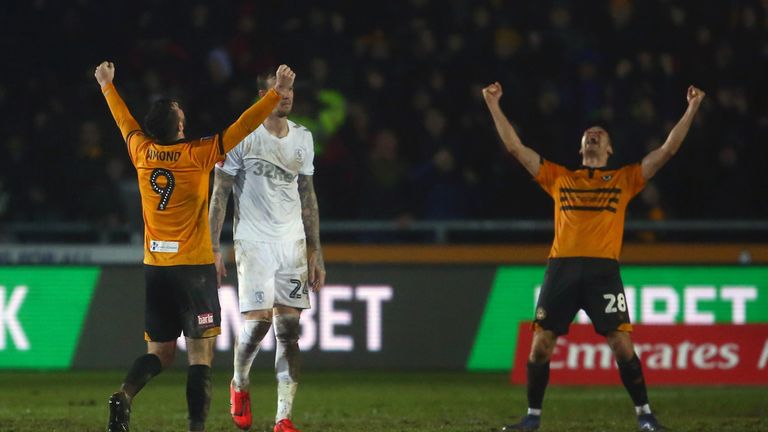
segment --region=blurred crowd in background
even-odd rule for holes
[[[81,221],[107,226],[142,224],[133,168],[92,73],[102,59],[115,62],[117,87],[140,123],[153,99],[163,96],[179,97],[187,114],[187,136],[211,135],[229,125],[257,97],[256,75],[286,62],[298,73],[293,119],[311,128],[316,141],[315,178],[322,219],[420,220],[552,218],[552,202],[519,164],[503,150],[481,96],[481,87],[498,80],[504,87],[502,107],[518,129],[523,142],[548,159],[570,167],[578,167],[581,131],[594,124],[603,125],[613,137],[613,165],[635,162],[660,145],[686,108],[686,86],[696,84],[708,94],[682,149],[630,206],[630,219],[768,218],[768,0],[679,1],[663,0],[560,1],[440,0],[319,2],[235,0],[167,2],[157,0],[129,2],[31,0],[2,3],[0,19],[4,57],[0,81],[0,111],[2,122],[0,193],[0,222],[44,222]]]

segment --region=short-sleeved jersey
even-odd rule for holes
[[[312,176],[314,172],[313,160],[314,156],[313,141],[311,131],[300,125],[288,120],[288,134],[281,138],[274,136],[262,125],[249,135],[227,155],[224,163],[215,168],[235,177],[233,188],[235,211],[233,230],[233,239],[263,242],[278,242],[291,241],[306,238],[301,213],[301,202],[298,190],[298,175]]]
[[[551,162],[543,160],[535,180],[554,200],[555,220],[555,236],[549,257],[553,258],[574,257],[587,257],[619,259],[622,245],[626,208],[631,199],[642,190],[645,184],[640,163],[632,164],[616,169],[584,168],[573,171]]]
[[[144,264],[159,266],[210,264],[214,262],[208,220],[208,196],[210,171],[217,162],[223,159],[224,155],[266,118],[281,98],[273,91],[269,92],[223,132],[210,137],[167,144],[158,143],[142,131],[113,86],[109,84],[102,90],[116,122],[126,142],[129,155],[137,173],[145,230]]]

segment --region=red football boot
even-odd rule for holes
[[[237,427],[243,430],[247,430],[251,427],[252,419],[250,396],[248,391],[236,391],[233,382],[230,385],[230,404],[231,406],[230,411],[233,421]]]
[[[281,420],[276,424],[274,428],[274,432],[300,432],[292,423],[290,419],[285,418]]]

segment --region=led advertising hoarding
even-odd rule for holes
[[[520,322],[532,319],[536,295],[544,275],[544,266],[445,265],[370,265],[328,265],[328,286],[312,297],[313,308],[303,313],[301,343],[306,368],[458,369],[508,371],[512,368],[519,339],[528,333],[520,330]],[[143,339],[144,279],[142,266],[64,267],[33,266],[0,268],[0,368],[126,368],[146,347]],[[622,271],[627,298],[615,300],[615,307],[626,307],[636,324],[679,325],[746,324],[768,323],[768,267],[692,266],[625,266]],[[222,306],[222,334],[218,339],[214,366],[229,369],[232,359],[232,342],[240,324],[235,279],[230,277],[219,292]],[[274,338],[266,337],[262,354],[257,357],[256,367],[272,367]],[[185,365],[185,355],[178,355],[177,364]],[[520,340],[520,349],[527,351],[528,342]],[[639,331],[635,338],[640,345],[644,336]],[[586,322],[583,315],[576,322]]]
[[[623,266],[622,277],[625,286],[626,298],[614,301],[614,307],[624,304],[634,324],[721,324],[768,323],[768,267],[688,266]],[[543,267],[516,266],[498,268],[489,298],[481,319],[481,324],[468,363],[468,368],[475,370],[501,370],[509,367],[514,357],[517,346],[519,321],[531,321],[544,271]],[[582,310],[575,320],[581,323],[589,322]],[[527,345],[520,348],[528,350]]]
[[[14,267],[12,268],[0,268],[0,368],[67,368],[71,366],[71,361],[81,333],[82,325],[91,302],[92,295],[99,272],[99,268],[89,267]]]
[[[639,324],[634,329],[635,349],[644,367],[644,375],[647,380],[655,384],[693,385],[716,384],[768,385],[768,324],[648,325]],[[559,337],[550,363],[552,384],[586,385],[607,384],[621,384],[615,360],[605,338],[596,334],[589,324],[573,324],[568,335]],[[521,323],[519,344],[516,353],[514,366],[510,378],[512,383],[523,385],[526,381],[526,366],[532,334],[529,329],[530,323]]]

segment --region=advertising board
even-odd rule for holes
[[[366,368],[428,370],[510,371],[518,348],[527,351],[526,331],[520,332],[520,322],[532,319],[537,292],[544,275],[544,266],[461,265],[329,264],[327,287],[312,297],[313,308],[303,313],[301,345],[306,368]],[[123,266],[20,266],[0,268],[0,368],[125,368],[144,350],[144,277],[141,265]],[[768,266],[624,266],[622,272],[626,288],[625,304],[635,324],[711,326],[718,323],[735,325],[768,323]],[[218,338],[214,366],[230,368],[233,342],[240,324],[235,279],[228,278],[219,292],[222,306],[222,335]],[[274,338],[267,336],[255,365],[271,368]],[[642,331],[634,336],[639,345],[645,342]],[[587,323],[586,316],[578,315],[576,323]],[[185,355],[176,356],[179,365],[185,364]]]
[[[768,385],[768,324],[658,325],[641,325],[634,326],[633,337],[636,341],[635,347],[643,366],[645,379],[652,384],[684,385],[717,384]],[[550,363],[552,384],[585,385],[621,384],[615,361],[605,339],[594,332],[590,324],[573,324],[568,335],[559,338]],[[519,344],[510,378],[512,383],[523,385],[526,381],[526,363],[532,334],[529,330],[529,323],[521,323]]]

